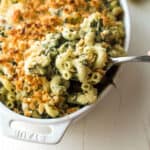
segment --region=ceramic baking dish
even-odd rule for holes
[[[111,87],[112,86],[107,86],[103,92],[101,94],[101,98],[99,98],[95,104],[90,105],[86,106],[79,110],[71,114],[64,117],[53,119],[38,119],[30,118],[23,116],[11,111],[5,106],[1,103],[0,104],[0,124],[2,133],[7,136],[10,137],[21,140],[39,143],[48,144],[55,144],[59,142],[63,136],[68,127],[75,121],[81,118],[87,114],[90,111],[99,103],[102,98],[103,100],[105,93],[106,95]],[[126,0],[120,0],[120,2],[124,10],[124,21],[126,33],[125,44],[125,49],[127,53],[128,49],[130,38],[130,20],[128,8]]]

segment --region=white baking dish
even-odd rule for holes
[[[71,123],[79,119],[85,115],[100,102],[100,98],[96,103],[85,107],[67,116],[61,118],[53,119],[35,119],[26,117],[13,112],[1,103],[0,104],[0,122],[2,133],[7,136],[10,137],[22,140],[39,143],[50,144],[54,144],[59,142],[63,136],[66,130]],[[126,0],[120,0],[121,4],[124,9],[125,14],[124,19],[126,32],[125,47],[126,52],[128,49],[130,38],[130,20],[129,13]],[[34,125],[34,127],[43,130],[45,127],[46,129],[50,128],[51,132],[47,132],[40,131],[40,133],[30,128],[26,129],[22,126],[25,126],[23,122]],[[101,100],[104,96],[109,90],[111,86],[108,86],[101,95]],[[16,122],[21,126],[23,127],[21,129],[15,125],[15,121]]]

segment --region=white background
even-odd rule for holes
[[[150,64],[144,64],[129,64],[123,65],[118,75],[117,80],[118,89],[113,88],[109,94],[105,98],[101,103],[99,103],[95,110],[92,112],[85,118],[70,127],[64,137],[61,143],[57,145],[43,145],[19,141],[7,138],[0,135],[0,150],[150,150]],[[150,47],[150,0],[133,0],[129,2],[130,13],[132,18],[132,34],[130,47],[129,52],[130,55],[141,55],[146,54],[146,52]]]

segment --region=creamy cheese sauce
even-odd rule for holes
[[[116,57],[124,55],[124,41],[125,35],[123,19],[123,11],[119,3],[119,0],[35,0],[1,0],[0,3],[0,65],[0,100],[8,107],[12,110],[18,113],[29,117],[40,118],[51,118],[60,117],[71,113],[86,105],[94,103],[97,100],[98,92],[96,85],[100,83],[106,71],[105,69],[109,63],[109,57]]]

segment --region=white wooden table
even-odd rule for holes
[[[117,80],[118,89],[113,88],[109,94],[105,98],[97,107],[97,108],[84,119],[71,126],[65,135],[61,143],[57,145],[43,145],[19,141],[7,138],[0,135],[0,150],[150,150],[150,64],[125,64],[121,69],[118,75]],[[150,49],[150,0],[142,0],[138,3],[129,1],[130,12],[132,19],[132,35],[130,49],[129,54],[134,55],[140,55],[145,54],[148,49]],[[135,1],[139,1],[141,0],[133,0]]]

